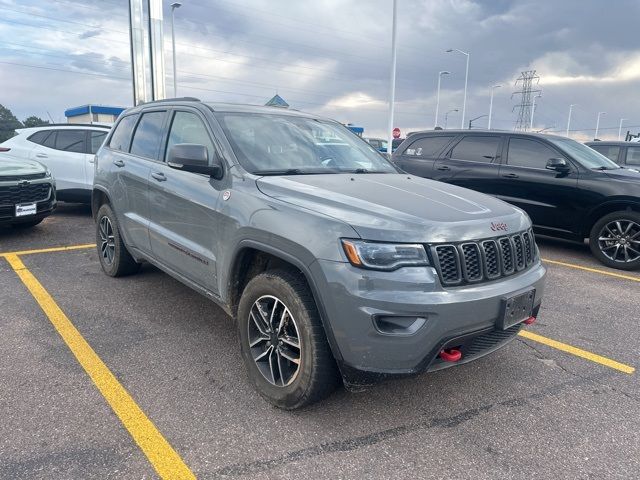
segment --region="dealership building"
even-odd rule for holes
[[[92,105],[91,104],[67,109],[64,113],[68,123],[113,123],[125,109],[125,107],[119,107],[99,105]]]

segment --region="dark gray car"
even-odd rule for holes
[[[148,103],[124,112],[97,156],[93,200],[101,265],[106,274],[117,276],[135,272],[143,260],[153,264],[219,304],[237,323],[243,356],[251,382],[264,397],[279,407],[293,410],[328,395],[342,379],[348,388],[358,388],[388,377],[415,374],[473,360],[505,344],[538,314],[544,286],[545,270],[540,261],[527,215],[517,208],[483,194],[401,173],[377,151],[336,122],[289,110],[208,103],[187,99]]]

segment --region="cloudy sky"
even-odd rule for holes
[[[469,93],[466,119],[488,114],[490,85],[501,84],[495,94],[493,128],[513,129],[517,114],[512,109],[518,102],[515,81],[522,70],[536,69],[543,97],[537,100],[534,129],[565,132],[569,104],[576,104],[572,121],[574,139],[593,137],[598,110],[608,112],[602,117],[599,138],[617,138],[620,118],[636,134],[640,129],[640,46],[637,37],[640,2],[629,0],[476,0],[398,0],[398,56],[395,125],[406,131],[433,127],[438,71],[447,70],[452,74],[443,78],[440,104],[441,124],[446,111],[460,109],[449,114],[449,126],[460,127],[463,95],[465,56],[444,51],[453,47],[470,53]],[[261,104],[277,92],[295,108],[362,125],[371,136],[386,135],[391,27],[391,0],[182,0],[183,7],[176,11],[178,93],[209,100]],[[21,119],[33,114],[61,122],[65,108],[89,103],[128,106],[132,102],[127,0],[0,0],[0,103],[8,107]],[[172,92],[170,26],[170,0],[165,1],[165,50],[168,92]],[[486,116],[473,124],[486,127]]]

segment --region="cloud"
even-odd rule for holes
[[[80,39],[86,39],[98,36],[101,32],[100,30],[89,30],[82,33],[77,37]]]

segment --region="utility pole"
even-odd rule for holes
[[[390,74],[390,91],[389,100],[388,137],[387,152],[390,156],[392,153],[392,143],[393,139],[392,134],[394,119],[395,86],[396,76],[397,46],[396,47],[397,35],[397,0],[393,0],[392,25],[392,50]]]
[[[621,139],[621,134],[623,121],[626,120],[625,118],[621,118],[619,123],[618,140],[619,142]]]
[[[445,117],[444,128],[446,131],[447,127],[448,119],[448,115],[453,112],[457,112],[460,110],[456,109],[451,109],[453,110],[450,110],[445,113]]]
[[[600,119],[602,115],[606,115],[606,112],[598,112],[597,116],[597,120],[594,138],[594,140],[596,140],[598,139],[598,135],[599,129]]]
[[[441,79],[443,75],[448,75],[451,73],[448,71],[440,71],[438,75],[437,91],[436,106],[435,117],[435,121],[434,128],[438,126],[438,117],[439,109],[440,95]]]
[[[488,124],[487,129],[491,130],[492,112],[493,106],[494,92],[496,88],[499,88],[503,85],[499,84],[498,84],[491,86],[490,103],[488,118]]]
[[[569,109],[569,111],[567,123],[566,136],[569,137],[570,126],[572,114],[572,111],[574,106],[577,106],[577,104],[570,104]]]
[[[519,108],[518,117],[515,125],[514,130],[527,131],[530,122],[532,102],[532,94],[537,93],[541,93],[540,89],[534,89],[534,81],[537,86],[540,79],[535,70],[530,70],[528,71],[523,71],[520,76],[516,81],[516,87],[520,82],[521,86],[521,90],[514,92],[511,97],[515,95],[521,95],[520,103],[514,106],[513,109]]]
[[[535,99],[538,98],[542,98],[542,94],[538,94],[533,97],[532,102],[531,114],[530,123],[530,130],[533,130],[533,122],[536,104],[535,106]]]
[[[176,57],[175,34],[174,28],[175,12],[176,9],[181,7],[183,3],[175,2],[170,5],[171,7],[171,25],[172,47],[172,58],[174,91],[174,98],[177,98],[177,78]]]

